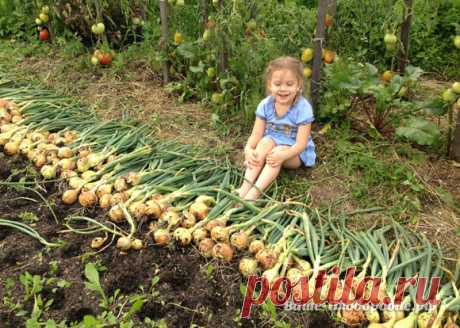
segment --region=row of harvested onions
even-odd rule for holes
[[[352,265],[361,268],[356,281],[370,275],[382,277],[383,287],[382,296],[394,296],[396,277],[417,273],[427,276],[443,276],[443,263],[440,251],[433,251],[429,245],[399,226],[385,227],[369,232],[355,232],[316,211],[307,216],[305,208],[291,210],[289,205],[279,203],[261,208],[245,202],[227,191],[232,184],[229,180],[229,172],[186,155],[183,148],[172,149],[172,144],[150,144],[141,137],[144,132],[112,123],[102,123],[96,126],[85,123],[77,111],[60,115],[54,105],[46,118],[40,106],[25,102],[19,106],[12,102],[0,99],[0,145],[8,156],[24,155],[35,165],[45,179],[62,182],[66,187],[61,199],[64,204],[71,205],[77,202],[83,207],[99,207],[107,211],[108,225],[93,219],[83,218],[99,230],[118,236],[116,244],[121,251],[138,250],[145,248],[145,239],[136,237],[138,222],[148,222],[148,236],[158,246],[170,245],[174,241],[182,247],[194,243],[204,256],[231,262],[237,252],[244,254],[239,263],[240,272],[245,276],[260,273],[271,282],[285,275],[292,282],[303,282],[302,277],[309,277],[308,290],[313,291],[315,281],[321,271],[337,266],[339,271],[326,275],[325,286],[336,282],[340,290],[345,286],[344,269]],[[460,265],[453,278],[448,280],[437,295],[441,303],[432,311],[419,313],[415,310],[407,315],[404,311],[340,310],[337,317],[349,326],[360,325],[367,321],[371,327],[455,327],[456,317],[452,314],[460,308],[460,298],[455,282],[459,275]],[[107,242],[107,237],[94,237],[90,247],[101,248]],[[293,295],[300,298],[302,289],[300,283],[293,287]],[[398,234],[400,242],[391,241],[390,233]],[[128,223],[129,233],[117,228]],[[428,265],[433,258],[439,258],[435,266]],[[412,294],[407,301],[415,305],[415,299]],[[75,129],[66,127],[71,121]],[[241,203],[242,207],[234,207],[235,203]],[[352,293],[357,292],[354,284]]]

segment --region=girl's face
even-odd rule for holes
[[[275,98],[275,102],[282,105],[291,105],[299,92],[300,86],[298,81],[295,75],[291,70],[287,69],[280,69],[272,72],[271,78],[268,82],[268,88],[271,95]]]

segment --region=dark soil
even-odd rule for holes
[[[48,278],[55,278],[69,282],[70,286],[63,288],[54,288],[46,283],[41,293],[41,298],[54,300],[41,318],[69,323],[82,320],[85,315],[99,315],[102,311],[99,305],[101,299],[97,293],[85,288],[84,266],[88,262],[95,262],[107,269],[101,273],[101,284],[107,296],[112,296],[117,289],[124,295],[144,294],[151,295],[141,309],[131,319],[141,328],[146,317],[155,320],[165,319],[168,327],[189,327],[193,325],[208,327],[271,327],[275,324],[257,308],[253,309],[251,320],[240,320],[237,311],[241,309],[243,298],[240,292],[240,284],[245,283],[238,271],[237,258],[227,265],[203,258],[195,248],[157,248],[145,237],[148,247],[138,252],[121,253],[112,245],[95,256],[81,256],[95,251],[88,246],[95,235],[81,235],[69,232],[61,232],[67,228],[63,225],[64,218],[71,214],[80,213],[103,220],[104,213],[96,211],[84,211],[76,206],[71,207],[60,205],[59,185],[51,184],[46,186],[49,203],[54,204],[53,209],[59,220],[58,225],[47,206],[32,192],[0,185],[0,218],[17,220],[25,212],[35,213],[39,220],[30,224],[50,242],[65,241],[65,246],[48,250],[36,240],[13,229],[0,227],[0,327],[23,327],[29,315],[20,316],[4,302],[8,298],[24,304],[24,309],[31,313],[34,298],[24,301],[24,289],[18,278],[24,272]],[[326,313],[280,312],[278,314],[295,326],[310,327],[339,327]],[[0,178],[5,181],[12,173],[12,169],[24,168],[26,163],[20,159],[7,158],[0,154]],[[8,278],[14,278],[15,288],[4,288]],[[154,288],[150,288],[154,277],[160,278]],[[53,261],[57,261],[57,269],[52,273]],[[120,308],[113,306],[113,313],[117,314]],[[19,197],[26,197],[38,200],[34,202]],[[214,267],[211,273],[208,269],[209,265]]]

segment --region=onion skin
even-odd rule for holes
[[[111,205],[112,195],[110,194],[103,194],[99,199],[99,205],[102,209],[106,209],[110,207]]]
[[[227,242],[229,239],[228,229],[226,227],[216,226],[211,231],[211,237],[214,241],[219,242]]]
[[[233,256],[233,250],[231,246],[225,243],[217,243],[213,248],[212,253],[214,258],[224,260],[225,262],[229,262],[232,260]]]
[[[100,186],[99,186],[96,193],[99,198],[106,194],[111,194],[113,189],[111,184],[104,184]]]
[[[137,219],[139,219],[143,217],[146,211],[146,206],[143,202],[139,201],[140,202],[134,202],[129,208],[130,213]]]
[[[65,191],[62,196],[62,202],[67,205],[71,205],[75,203],[77,201],[79,194],[79,190],[71,189]]]
[[[109,212],[109,216],[111,220],[112,221],[118,223],[123,222],[125,219],[125,215],[120,205],[116,205],[112,207]]]
[[[79,204],[86,208],[94,206],[98,203],[98,200],[96,194],[92,191],[82,191],[79,196]]]
[[[194,216],[195,218],[199,220],[203,220],[208,214],[210,210],[210,208],[203,202],[195,202],[190,206],[189,210],[190,214]]]
[[[140,179],[141,179],[138,173],[134,172],[129,172],[127,177],[126,180],[127,182],[133,186],[138,185],[140,183]]]
[[[255,259],[251,258],[244,258],[240,260],[239,266],[239,270],[242,275],[246,277],[250,276],[248,275],[253,275],[257,273],[257,262]]]
[[[206,239],[201,240],[199,244],[199,250],[201,254],[205,257],[211,257],[213,254],[213,249],[215,245],[214,241],[213,240],[209,238],[204,238]]]
[[[146,215],[155,219],[159,218],[160,217],[162,212],[161,207],[155,200],[148,200],[146,203],[146,209],[145,213]]]
[[[165,229],[157,229],[153,234],[153,238],[155,242],[158,246],[164,246],[168,245],[171,239],[170,233]]]
[[[113,194],[111,203],[113,207],[114,206],[124,202],[128,200],[128,195],[123,192],[119,193],[117,193]]]
[[[246,249],[248,246],[249,242],[249,238],[248,234],[244,231],[241,231],[233,233],[230,239],[231,243],[232,246],[241,251]]]
[[[199,229],[194,230],[192,234],[194,243],[198,245],[203,239],[208,238],[209,235],[206,229],[202,228],[197,228]]]
[[[131,244],[131,248],[135,250],[141,250],[144,246],[142,240],[136,238],[136,239],[133,240]]]
[[[192,240],[192,235],[188,229],[184,228],[180,227],[182,228],[178,228],[174,231],[173,235],[176,241],[182,246],[186,246],[190,244]]]
[[[97,249],[101,248],[107,239],[108,238],[100,237],[94,237],[91,242],[90,247],[94,249]]]
[[[117,240],[117,242],[116,247],[123,251],[127,251],[131,248],[132,244],[132,242],[130,238],[128,237],[123,237],[125,236],[121,237]]]
[[[181,226],[188,229],[193,227],[196,223],[196,218],[192,215],[186,211],[183,212],[184,217],[181,222]]]
[[[58,151],[57,156],[61,159],[67,158],[68,159],[72,157],[73,157],[73,152],[71,148],[69,147],[62,147],[58,149]]]
[[[277,261],[278,257],[275,251],[268,249],[263,249],[256,254],[256,259],[265,271],[273,267]]]
[[[126,180],[123,178],[117,178],[114,183],[114,187],[117,192],[121,192],[127,189],[127,187]]]
[[[257,254],[260,251],[265,248],[265,246],[263,242],[259,240],[254,240],[250,243],[249,248],[249,252],[253,254]]]
[[[180,223],[180,218],[177,212],[174,211],[170,209],[162,213],[159,219],[161,221],[167,222],[169,225],[174,226]]]

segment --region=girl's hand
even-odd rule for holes
[[[272,150],[268,155],[266,160],[267,164],[271,166],[272,167],[277,167],[281,165],[286,159],[286,157],[283,151],[284,150]]]
[[[259,160],[258,162],[257,154],[256,150],[248,147],[248,148],[245,149],[245,159],[244,164],[247,168],[251,169],[252,167],[260,165],[259,164]]]

